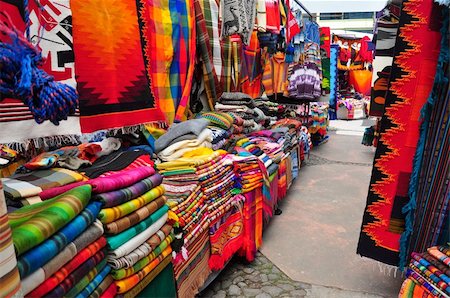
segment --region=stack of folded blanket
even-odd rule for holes
[[[107,262],[112,269],[110,275],[118,293],[126,297],[134,297],[150,283],[171,261],[172,254],[171,243],[174,238],[172,231],[172,225],[168,223],[168,208],[164,195],[164,187],[160,185],[163,177],[152,168],[143,167],[127,171],[97,179],[98,183],[102,185],[104,191],[96,194],[94,199],[102,203],[102,208],[99,214],[99,218],[104,226],[106,236]]]
[[[170,161],[175,160],[182,156],[185,153],[197,148],[204,147],[212,148],[211,142],[213,140],[211,131],[207,127],[211,122],[204,118],[199,119],[194,119],[172,125],[169,130],[155,141],[155,151],[160,159],[163,161]]]
[[[407,279],[404,282],[400,291],[399,297],[403,298],[422,297],[450,297],[450,246],[436,246],[427,249],[427,251],[423,253],[413,253],[412,258],[406,272]]]
[[[96,220],[102,203],[91,201],[91,194],[92,187],[88,185],[82,185],[74,188],[60,195],[43,202],[24,207],[9,214],[9,220],[12,230],[12,236],[18,259],[18,267],[22,282],[23,293],[28,297],[48,296],[52,297],[71,296],[88,297],[104,279],[111,268],[106,263],[106,239],[102,236],[103,232],[102,225]]]
[[[84,180],[84,177],[80,174],[74,171],[62,168],[50,168],[52,169],[39,170],[23,174],[16,174],[8,178],[2,178],[3,182],[5,194],[7,200],[8,206],[18,208],[26,205],[30,205],[35,203],[42,202],[41,198],[39,196],[43,191],[57,187],[70,184]]]

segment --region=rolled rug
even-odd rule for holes
[[[73,258],[83,249],[103,235],[103,224],[97,219],[92,225],[72,242],[67,245],[63,250],[43,266],[22,280],[23,293],[26,295],[37,287],[56,272],[69,261]]]

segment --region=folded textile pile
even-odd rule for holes
[[[104,247],[106,243],[105,238],[102,237],[103,231],[102,225],[96,220],[102,203],[91,201],[91,185],[84,185],[72,189],[54,198],[19,209],[9,214],[9,220],[12,230],[12,236],[18,259],[18,267],[22,282],[23,293],[28,297],[36,297],[46,295],[51,297],[68,295],[86,297],[91,293],[84,292],[88,286],[94,290],[103,280],[102,276],[111,269],[106,264]]]
[[[76,170],[86,165],[90,165],[100,157],[109,154],[114,151],[118,150],[121,146],[121,141],[116,138],[105,138],[102,142],[94,143],[84,143],[77,146],[62,147],[60,149],[49,152],[45,152],[35,157],[20,168],[19,171],[27,171],[47,169],[54,167],[58,167]]]
[[[426,249],[428,250],[423,253],[412,253],[412,258],[406,272],[406,280],[404,281],[399,294],[399,297],[403,298],[422,297],[450,297],[450,248],[447,246],[437,246]]]
[[[256,107],[255,106],[252,98],[246,94],[238,92],[224,92],[215,107],[216,111],[230,114],[234,118],[233,124],[238,129],[233,133],[246,133],[259,130],[262,126],[269,118],[265,115],[263,111]]]
[[[162,176],[153,169],[145,167],[119,173],[108,177],[98,178],[96,183],[106,191],[95,194],[94,199],[102,203],[103,207],[100,212],[98,217],[103,224],[106,236],[106,254],[107,264],[111,267],[110,278],[117,288],[117,293],[127,297],[134,297],[143,289],[171,262],[172,250],[170,245],[174,238],[172,231],[172,224],[168,223],[168,208],[164,195],[164,188],[161,184]],[[145,173],[145,175],[132,175],[137,172]],[[115,182],[113,187],[107,187],[111,182]]]
[[[0,179],[0,235],[3,235],[0,239],[0,284],[2,285],[0,288],[0,297],[6,297],[23,296],[21,290],[20,277],[17,265],[13,242],[11,236],[11,230],[8,221],[8,217],[5,198],[3,192],[3,187]]]
[[[5,195],[8,200],[8,205],[11,205],[15,207],[21,207],[24,205],[29,205],[42,200],[39,197],[40,193],[46,190],[61,186],[63,186],[84,180],[84,177],[80,174],[71,170],[60,168],[51,168],[53,169],[39,170],[24,174],[16,174],[8,178],[2,178],[3,182]]]
[[[207,129],[207,126],[211,123],[205,118],[198,119],[194,119],[172,125],[169,130],[155,141],[155,149],[158,156],[162,161],[170,161],[178,159],[185,153],[197,148],[206,147],[211,149],[213,139],[211,130]]]

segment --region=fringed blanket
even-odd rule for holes
[[[208,263],[210,255],[210,246],[208,230],[204,230],[191,244],[186,247],[188,254],[188,259],[185,261],[174,265],[174,269],[178,295],[180,297],[192,298],[197,294],[200,287],[205,283],[211,272]]]
[[[80,98],[81,127],[83,132],[91,132],[102,129],[126,127],[149,122],[164,122],[165,118],[160,109],[151,89],[151,78],[145,63],[146,56],[145,47],[146,35],[140,33],[140,25],[138,21],[138,8],[135,1],[128,1],[116,0],[112,3],[104,0],[90,0],[82,2],[72,1],[74,49],[76,60],[76,73]]]
[[[376,151],[366,208],[363,219],[362,228],[357,251],[360,255],[372,258],[391,265],[399,265],[400,236],[405,227],[405,217],[402,211],[403,206],[409,201],[408,186],[411,175],[414,155],[419,137],[419,121],[420,111],[430,93],[433,84],[440,47],[439,14],[433,14],[433,0],[422,1],[408,0],[403,1],[403,5],[398,34],[395,47],[395,53],[389,89],[386,99],[385,114],[381,121],[380,139]]]
[[[241,247],[238,252],[238,254],[245,257],[247,261],[252,262],[255,258],[257,251],[262,245],[262,237],[263,219],[262,208],[263,202],[262,189],[258,188],[250,192],[244,194],[245,199],[244,203],[243,214],[243,222],[242,243]]]
[[[244,229],[243,224],[242,212],[239,208],[233,207],[216,221],[211,223],[209,231],[211,247],[211,254],[209,260],[209,267],[213,270],[218,270],[223,269],[228,260],[242,247],[243,229]],[[242,201],[245,199],[243,196]]]
[[[67,224],[82,211],[90,200],[91,190],[91,186],[81,186],[51,200],[33,205],[24,207],[9,214],[9,220],[12,230],[12,236],[17,255],[19,256],[50,237]]]

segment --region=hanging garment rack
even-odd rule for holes
[[[309,15],[310,20],[314,19],[313,18],[313,16],[307,8],[298,0],[294,0],[301,8],[301,9]]]

